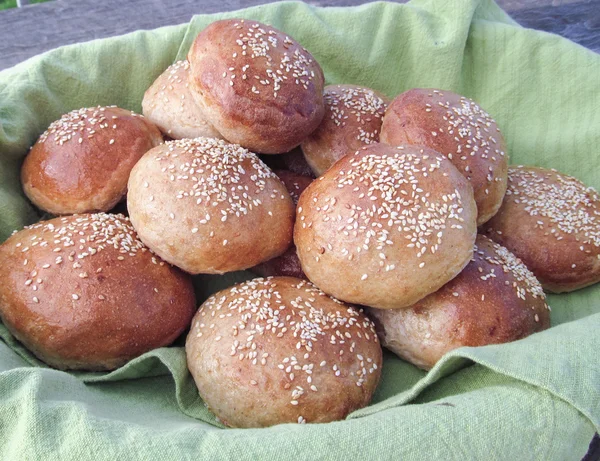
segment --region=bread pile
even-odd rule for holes
[[[270,26],[240,18],[214,22],[197,36],[186,59],[166,69],[147,91],[142,102],[144,116],[114,106],[76,109],[50,125],[27,154],[22,170],[23,191],[37,207],[58,217],[26,227],[0,245],[0,316],[13,335],[49,366],[67,370],[111,370],[148,351],[171,344],[189,328],[185,345],[188,365],[201,397],[221,421],[230,427],[263,427],[281,423],[312,423],[338,420],[369,403],[380,379],[382,366],[382,345],[422,369],[432,368],[444,354],[462,346],[480,346],[517,340],[550,327],[550,310],[543,291],[568,292],[600,281],[600,195],[573,178],[538,167],[509,166],[506,144],[494,118],[470,98],[440,89],[411,89],[391,99],[374,89],[353,84],[325,85],[324,73],[316,59],[293,38]],[[248,268],[262,276],[215,293],[197,309],[191,277],[195,274],[221,274]],[[114,207],[125,198],[129,217],[114,212]]]

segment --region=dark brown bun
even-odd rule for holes
[[[369,88],[353,85],[329,85],[324,88],[325,114],[319,127],[306,139],[302,142],[301,147],[305,157],[317,177],[323,174],[331,165],[344,156],[366,145],[379,142],[382,120],[389,101],[387,97]]]
[[[295,206],[297,204],[300,196],[303,192],[314,180],[314,178],[297,174],[293,172],[285,170],[274,170],[275,173],[283,183],[291,197]]]
[[[191,66],[191,90],[210,121],[226,139],[259,153],[279,153],[286,152],[299,145],[319,124],[323,116],[323,93],[324,79],[322,69],[309,52],[284,33],[272,27],[257,22],[240,19],[215,21],[202,31],[194,41],[188,55]]]
[[[481,225],[490,219],[499,209],[506,190],[508,157],[503,137],[495,121],[473,100],[451,92],[432,89],[412,89],[396,97],[389,106],[383,121],[380,141],[393,145],[412,144],[426,146],[447,156],[458,169],[472,184],[478,211],[477,225]]]
[[[316,178],[311,168],[306,161],[301,149],[298,147],[289,152],[276,155],[261,155],[261,159],[273,170],[287,170],[299,175],[314,178]]]
[[[165,263],[149,251],[138,238],[128,219],[122,216],[99,213],[58,218],[32,225],[15,234],[0,246],[0,313],[2,321],[12,334],[39,358],[56,369],[111,370],[152,349],[169,345],[188,327],[196,307],[193,287],[189,276]]]
[[[203,304],[194,318],[186,344],[187,363],[203,400],[223,423],[232,427],[265,427],[282,423],[320,423],[343,419],[351,412],[368,404],[379,381],[382,362],[382,353],[373,324],[361,311],[327,296],[309,282],[289,277],[275,277],[249,281],[216,293]]]
[[[204,137],[222,138],[221,134],[207,121],[202,109],[196,102],[189,88],[189,73],[190,66],[187,60],[176,62],[165,70],[146,91],[142,103],[143,113],[146,118],[152,122],[165,134],[174,139]]]
[[[493,242],[484,236],[478,234],[473,258],[461,273],[439,290],[406,309],[392,310],[369,309],[369,314],[374,317],[382,344],[397,355],[423,369],[430,369],[447,352],[463,346],[480,346],[515,341],[550,327],[550,314],[541,285],[523,263],[505,248]]]
[[[111,106],[75,110],[66,114],[59,120],[52,123],[46,132],[42,134],[25,159],[21,172],[21,178],[25,195],[40,209],[58,215],[110,210],[126,196],[127,182],[131,169],[143,154],[163,141],[160,131],[143,117],[130,111]]]
[[[438,289],[458,274],[470,260],[476,235],[476,209],[471,186],[446,157],[432,150],[413,146],[392,147],[384,144],[374,144],[344,157],[310,185],[301,196],[298,204],[294,238],[302,268],[309,279],[327,293],[347,302],[388,309],[409,306]]]
[[[250,270],[263,277],[276,276],[288,276],[303,279],[307,279],[302,270],[301,265],[296,252],[296,247],[292,244],[284,254],[258,265]],[[275,172],[283,183],[290,194],[296,206],[300,195],[308,186],[313,180],[313,178],[296,174],[292,172],[284,170],[275,170]]]
[[[572,291],[600,282],[600,196],[593,188],[587,187],[578,180],[555,171],[537,167],[511,166],[508,173],[508,189],[502,206],[496,215],[482,228],[488,236],[517,255],[538,278],[545,290],[557,293]]]
[[[131,173],[129,184],[128,205],[131,220],[143,242],[164,259],[190,273],[217,274],[249,268],[284,253],[291,245],[294,216],[294,205],[285,187],[273,172],[262,163],[256,155],[239,146],[211,138],[198,138],[168,142],[150,151],[140,160]]]

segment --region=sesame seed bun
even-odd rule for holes
[[[327,296],[309,282],[289,277],[250,280],[215,294],[202,305],[193,320],[186,344],[187,363],[203,400],[223,423],[232,427],[265,427],[282,423],[320,423],[343,419],[351,412],[368,404],[379,381],[382,362],[382,352],[372,323],[361,311]]]
[[[328,85],[324,90],[325,114],[321,123],[315,132],[302,142],[301,147],[306,159],[316,176],[323,174],[331,165],[344,156],[366,145],[378,142],[383,118],[389,99],[383,95],[369,88],[352,85]]]
[[[382,144],[374,144],[342,158],[304,191],[299,200],[294,235],[294,239],[303,270],[309,279],[327,293],[347,302],[385,309],[406,307],[438,289],[458,274],[471,258],[476,234],[476,211],[471,185],[444,156],[430,149],[408,146],[393,147]]]
[[[21,178],[25,195],[40,209],[58,215],[110,210],[126,196],[127,182],[131,169],[143,154],[163,141],[160,131],[143,117],[130,111],[111,106],[74,110],[51,124],[47,131],[42,134],[25,159],[21,172]]]
[[[189,72],[190,66],[187,60],[176,62],[165,70],[146,91],[142,103],[143,113],[146,118],[152,122],[164,133],[173,139],[204,137],[222,138],[218,131],[207,121],[202,109],[196,102],[190,91]]]
[[[553,170],[536,167],[510,166],[508,173],[508,189],[502,206],[496,215],[482,228],[487,236],[506,247],[521,259],[540,281],[545,290],[558,293],[576,290],[600,282],[600,196],[593,188],[587,187],[576,179]]]
[[[112,370],[147,351],[170,344],[187,328],[195,311],[195,296],[189,276],[165,263],[149,251],[138,238],[128,219],[123,216],[100,213],[57,218],[32,225],[15,234],[0,246],[0,315],[4,324],[14,336],[43,361],[54,368],[85,370]]]
[[[290,37],[274,28],[257,22],[240,19],[215,21],[201,32],[194,41],[188,55],[191,66],[191,90],[212,124],[226,139],[259,153],[276,153],[287,152],[301,143],[303,139],[316,129],[323,116],[323,93],[324,79],[322,70],[311,54]]]
[[[133,169],[129,181],[128,208],[132,222],[143,242],[164,259],[190,273],[218,274],[248,268],[280,255],[288,249],[291,243],[294,218],[294,205],[285,187],[273,172],[261,162],[258,156],[237,145],[210,138],[195,138],[168,142],[148,152]]]
[[[381,133],[381,141],[393,145],[413,144],[429,147],[447,156],[458,169],[472,184],[478,211],[477,224],[481,225],[490,219],[499,209],[506,190],[508,157],[503,137],[495,121],[473,100],[451,92],[431,89],[412,89],[396,97],[389,106],[384,118]]]
[[[250,270],[263,277],[274,276],[288,276],[303,279],[307,279],[302,270],[300,262],[297,255],[295,246],[293,243],[288,250],[280,256],[260,264]],[[313,180],[313,178],[296,174],[290,171],[282,170],[276,170],[274,171],[283,183],[288,191],[295,205],[296,205],[301,194]]]
[[[505,248],[493,242],[484,236],[478,234],[473,258],[461,273],[439,290],[406,309],[392,310],[370,309],[368,313],[374,318],[379,336],[384,346],[404,359],[426,370],[432,368],[441,357],[448,352],[463,346],[480,346],[515,341],[550,327],[550,314],[541,285],[523,263]]]

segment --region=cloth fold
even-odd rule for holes
[[[370,406],[355,412],[345,421],[315,425],[282,425],[266,429],[238,430],[223,428],[203,404],[186,367],[182,338],[172,347],[154,350],[109,373],[68,373],[46,368],[0,325],[0,459],[186,459],[190,458],[227,459],[519,459],[548,460],[581,459],[595,431],[600,430],[600,334],[600,285],[567,294],[550,296],[553,328],[511,344],[459,349],[447,355],[428,374],[386,352],[382,380]],[[24,196],[19,181],[20,163],[31,145],[52,121],[74,108],[113,104],[140,112],[144,90],[174,60],[184,58],[195,35],[215,19],[242,17],[269,23],[289,33],[313,53],[324,69],[327,83],[352,83],[370,86],[392,97],[411,87],[435,87],[459,92],[475,99],[495,117],[506,138],[512,162],[556,168],[600,189],[600,56],[560,37],[519,27],[492,0],[414,0],[407,4],[379,2],[350,8],[318,8],[299,2],[283,2],[223,14],[194,16],[190,23],[59,48],[0,72],[0,242],[14,230],[41,218]],[[212,292],[250,276],[246,272],[219,277],[196,277],[195,284],[201,300]]]

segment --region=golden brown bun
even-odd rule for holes
[[[0,314],[5,325],[17,339],[48,365],[58,369],[111,370],[152,349],[169,345],[188,327],[195,310],[195,296],[189,276],[165,263],[149,251],[138,238],[128,219],[122,216],[99,213],[57,218],[30,226],[15,234],[0,246]]]
[[[379,381],[382,361],[382,352],[372,323],[363,312],[329,297],[309,282],[289,277],[276,277],[265,279],[255,279],[216,293],[203,304],[194,318],[186,344],[187,363],[203,400],[223,423],[232,427],[265,427],[282,423],[320,423],[343,419],[351,412],[368,404]]]
[[[248,268],[284,253],[291,244],[294,218],[294,205],[285,187],[273,172],[264,165],[256,155],[239,146],[211,138],[197,138],[168,142],[148,152],[133,169],[129,182],[128,205],[131,220],[143,242],[164,259],[190,273],[216,274]]]
[[[306,277],[302,270],[301,265],[296,252],[296,247],[292,244],[284,254],[258,265],[251,270],[262,277],[274,276],[287,276],[306,279]],[[276,170],[274,171],[283,183],[288,191],[295,205],[297,204],[300,195],[308,186],[313,180],[313,178],[296,174],[290,171],[282,170]]]
[[[42,134],[25,159],[21,172],[21,178],[25,194],[40,209],[57,215],[110,210],[126,196],[128,179],[131,169],[144,153],[163,142],[161,132],[142,116],[113,106],[81,109],[70,112],[51,124],[47,131]]]
[[[472,100],[451,92],[431,89],[412,89],[396,97],[389,106],[383,121],[381,133],[381,141],[392,145],[411,144],[426,146],[446,155],[458,169],[472,184],[478,211],[477,225],[481,225],[490,219],[499,209],[506,190],[508,157],[503,137],[493,119]]]
[[[576,179],[552,170],[537,167],[509,166],[508,189],[502,206],[496,215],[482,228],[488,236],[517,255],[538,278],[545,290],[558,293],[571,291],[591,285],[600,281],[600,195],[592,188],[588,188]]]
[[[486,237],[478,234],[473,258],[461,273],[439,290],[406,309],[392,310],[369,309],[369,313],[374,317],[380,339],[384,346],[404,359],[424,369],[430,369],[445,353],[463,346],[479,346],[504,343],[517,340],[550,327],[550,314],[541,285],[523,263],[505,248],[496,244]]]
[[[186,59],[176,62],[165,70],[146,91],[142,103],[143,113],[146,118],[155,124],[164,133],[173,139],[204,137],[223,138],[220,134],[206,119],[201,107],[196,102],[189,88],[189,63]]]
[[[438,289],[458,274],[470,260],[476,235],[476,209],[471,186],[446,157],[430,149],[408,146],[393,147],[383,144],[374,144],[342,158],[322,176],[311,184],[300,197],[294,231],[294,239],[303,270],[309,279],[327,293],[347,302],[388,309],[406,307]]]
[[[331,165],[344,156],[366,145],[378,142],[383,118],[389,99],[383,95],[369,88],[353,85],[329,85],[324,88],[325,114],[319,127],[306,139],[302,142],[301,147],[305,157],[317,177],[323,174]]]
[[[191,66],[191,90],[210,121],[226,139],[259,153],[277,153],[286,152],[298,145],[319,125],[323,116],[323,93],[324,79],[322,70],[311,54],[287,35],[267,25],[241,19],[215,21],[202,31],[194,41],[188,55]]]

